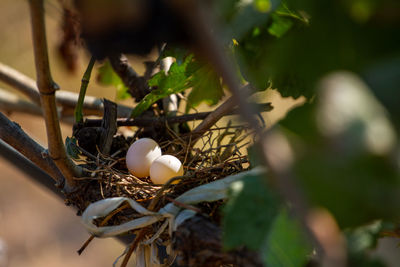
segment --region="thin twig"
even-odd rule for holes
[[[124,258],[122,264],[121,262],[121,267],[126,267],[132,254],[135,250],[137,247],[139,243],[144,237],[147,231],[146,228],[142,228],[136,236],[134,240],[129,247],[129,249],[126,254]]]
[[[103,221],[99,224],[100,227],[105,225],[112,217],[121,211],[129,207],[129,204],[126,203],[124,204],[107,215]],[[77,252],[80,256],[86,248],[95,237],[94,235],[91,235],[85,242],[82,246]]]
[[[231,97],[227,100],[216,109],[207,116],[191,133],[194,138],[193,139],[193,144],[196,143],[196,142],[200,136],[209,129],[224,116],[225,116],[231,112],[234,108],[236,106],[236,102],[234,101],[234,97]]]
[[[32,32],[37,81],[37,85],[40,93],[40,100],[46,125],[47,136],[49,155],[63,175],[65,179],[66,190],[69,190],[73,188],[75,184],[73,177],[78,177],[82,176],[82,169],[73,163],[73,161],[68,157],[63,142],[59,122],[55,98],[55,92],[58,88],[52,78],[50,71],[47,46],[45,25],[43,0],[29,0],[30,9]]]
[[[210,112],[202,112],[191,114],[187,114],[178,116],[160,117],[147,117],[129,118],[127,119],[123,118],[117,119],[117,127],[128,126],[136,126],[141,127],[158,125],[161,126],[166,124],[185,123],[183,122],[202,120],[206,119],[209,116],[214,119],[209,118],[209,125],[213,126],[212,122],[222,115],[223,116],[238,115],[239,111],[234,108],[224,113],[220,111],[213,113],[216,111]],[[84,127],[100,127],[101,123],[101,119],[86,119],[83,124]],[[267,112],[273,109],[271,103],[264,103],[260,104],[254,104],[259,107],[259,112]],[[229,99],[226,101],[230,101]]]

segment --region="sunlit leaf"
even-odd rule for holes
[[[181,92],[186,89],[190,86],[188,78],[187,68],[189,64],[193,58],[193,55],[189,55],[191,56],[186,57],[183,63],[181,64],[174,62],[170,67],[168,74],[163,71],[161,71],[155,75],[149,80],[148,84],[157,89],[154,89],[141,100],[132,112],[131,117],[137,117],[146,110],[153,104],[157,101],[172,94]]]

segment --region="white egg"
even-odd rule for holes
[[[134,142],[130,147],[126,155],[126,163],[127,167],[131,174],[135,175],[137,177],[141,178],[149,176],[150,172],[150,167],[154,160],[162,155],[161,149],[157,143],[153,140],[149,138],[143,138]]]
[[[164,184],[170,179],[177,176],[181,176],[184,174],[183,167],[183,166],[179,159],[171,155],[163,155],[154,160],[150,168],[150,177],[151,181],[155,184]]]

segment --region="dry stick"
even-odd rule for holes
[[[43,0],[29,0],[32,31],[37,80],[37,84],[40,94],[40,99],[46,126],[49,154],[51,158],[65,178],[65,190],[70,190],[74,188],[75,182],[73,178],[82,176],[82,169],[74,164],[72,160],[68,157],[63,143],[56,106],[55,92],[58,88],[51,76],[48,57],[47,45],[45,27]]]
[[[220,111],[206,112],[202,112],[191,114],[187,114],[178,116],[162,117],[148,117],[126,118],[121,118],[117,119],[117,127],[126,126],[135,126],[142,127],[156,125],[164,125],[167,123],[169,124],[182,123],[190,121],[203,120],[210,116],[209,121],[212,117],[215,119],[222,115],[224,116],[235,115],[239,114],[238,110],[234,108],[224,114]],[[83,124],[83,127],[100,127],[102,120],[98,119],[86,119]],[[261,104],[254,104],[259,107],[259,112],[265,112],[273,110],[271,103],[263,103]],[[219,112],[219,115],[215,114]],[[212,126],[210,122],[208,124]]]
[[[99,225],[99,226],[103,226],[115,215],[121,211],[129,207],[129,205],[130,204],[126,203],[121,206],[113,211],[109,214],[107,216]],[[86,248],[95,237],[95,235],[91,235],[85,242],[82,246],[77,252],[80,256]]]
[[[235,96],[232,96],[216,109],[207,116],[191,133],[194,138],[193,141],[193,145],[200,137],[218,121],[224,116],[228,115],[234,108],[236,105],[236,101]],[[249,89],[249,85],[247,85],[241,88],[244,90],[248,91]]]
[[[14,69],[4,64],[0,63],[0,81],[4,82],[9,85],[21,92],[37,105],[40,106],[40,96],[35,81]],[[58,91],[56,97],[56,103],[62,107],[61,114],[64,116],[69,116],[73,115],[74,109],[76,105],[78,98],[78,94],[72,92],[66,91]],[[86,96],[83,106],[84,111],[86,115],[97,115],[101,117],[103,109],[103,104],[101,99],[91,96]],[[130,116],[132,110],[130,107],[119,105],[118,108],[118,116],[126,118]]]
[[[139,231],[139,232],[136,236],[134,240],[129,247],[129,249],[126,254],[120,267],[126,267],[132,254],[137,247],[140,241],[142,240],[146,233],[146,229],[144,228]]]
[[[227,56],[222,47],[221,41],[217,39],[217,35],[215,31],[211,32],[211,19],[208,15],[199,1],[193,0],[175,0],[170,2],[174,7],[180,9],[180,12],[187,20],[192,29],[193,35],[202,51],[204,51],[207,58],[215,67],[217,71],[222,77],[227,85],[231,90],[236,103],[238,104],[243,117],[256,132],[260,139],[260,142],[263,148],[262,158],[264,165],[268,167],[269,172],[275,181],[270,181],[269,177],[265,177],[267,183],[275,182],[282,196],[292,204],[292,210],[299,219],[304,228],[316,247],[318,255],[324,259],[325,254],[322,248],[321,243],[312,232],[307,222],[307,217],[309,213],[309,208],[305,197],[296,185],[294,175],[288,170],[284,171],[270,162],[270,156],[266,148],[264,135],[257,122],[253,114],[255,114],[252,106],[248,105],[247,100],[247,93],[239,87],[239,81],[235,71],[233,68],[232,59]]]
[[[55,180],[57,184],[62,184],[64,179],[62,175],[52,160],[48,156],[46,150],[27,135],[21,128],[18,124],[10,121],[4,114],[0,113],[0,138],[6,143],[12,147],[23,155],[28,159],[34,163],[48,174]]]

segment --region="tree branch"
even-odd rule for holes
[[[138,75],[129,63],[127,57],[122,54],[116,54],[108,57],[111,65],[113,69],[122,80],[126,87],[128,87],[131,94],[136,100],[138,102],[151,91],[148,86],[145,78]]]
[[[192,132],[192,136],[193,135],[195,139],[199,137],[206,131],[209,129],[224,116],[228,115],[234,108],[236,104],[234,97],[231,97],[228,99],[216,109],[212,112],[206,117],[204,119]]]
[[[58,88],[52,78],[49,65],[45,25],[43,0],[29,0],[30,7],[31,21],[35,61],[37,80],[37,84],[40,94],[40,100],[46,125],[49,154],[52,159],[65,178],[66,189],[69,190],[74,187],[75,184],[74,177],[78,177],[82,175],[82,169],[74,164],[72,160],[67,155],[63,142],[59,122],[55,98],[55,92]]]
[[[159,125],[182,123],[190,121],[204,120],[210,116],[214,119],[209,118],[209,123],[206,124],[211,126],[210,127],[216,123],[220,118],[220,116],[238,115],[240,113],[237,109],[233,108],[227,111],[228,112],[223,112],[224,109],[228,109],[228,107],[221,107],[222,111],[205,112],[201,112],[192,114],[187,114],[178,116],[164,117],[151,117],[123,118],[117,119],[117,127],[126,126],[136,126],[141,127]],[[83,127],[100,127],[102,120],[100,119],[86,119],[83,124]],[[265,112],[273,110],[271,103],[263,103],[261,104],[254,104],[259,107],[259,112]],[[203,126],[202,128],[204,129],[207,127]],[[225,105],[230,106],[230,103]],[[232,102],[228,99],[227,101]],[[200,132],[199,128],[197,131]]]
[[[0,110],[7,112],[19,112],[42,116],[42,111],[39,106],[31,102],[22,99],[16,95],[8,92],[5,90],[0,88]]]
[[[48,189],[62,199],[64,199],[64,195],[57,188],[54,184],[54,178],[42,169],[38,167],[38,165],[27,159],[27,158],[12,147],[2,140],[0,138],[0,156],[21,171],[26,174],[29,178]]]
[[[40,106],[40,98],[38,90],[37,90],[35,81],[12,68],[4,64],[0,63],[0,80],[13,87],[18,89],[22,93],[25,95],[35,103]]]
[[[37,143],[26,134],[17,123],[11,122],[4,114],[0,113],[0,137],[3,141],[11,146],[40,168],[47,173],[59,184],[63,183],[64,178],[54,163],[52,159],[48,157],[47,152],[44,148]]]
[[[4,64],[0,63],[0,81],[2,81],[16,89],[22,93],[39,106],[40,106],[40,96],[35,81],[14,69]],[[56,97],[56,103],[62,107],[60,115],[65,116],[69,116],[73,115],[74,111],[78,98],[78,94],[72,92],[66,91],[58,91]],[[91,96],[86,96],[83,105],[83,109],[86,115],[93,115],[102,116],[103,112],[103,104],[101,99]],[[118,116],[126,118],[130,116],[132,109],[129,107],[121,105],[118,105]]]

